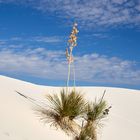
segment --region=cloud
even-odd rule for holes
[[[13,49],[4,49],[0,51],[0,72],[6,72],[11,74],[14,73],[24,74],[32,76],[37,77],[55,80],[57,81],[60,80],[66,80],[67,74],[67,63],[65,57],[65,53],[62,51],[47,50],[43,48],[29,49],[24,50],[19,52],[16,52],[13,47]],[[88,54],[76,57],[75,60],[76,78],[79,82],[80,81],[92,83],[99,83],[118,84],[139,85],[140,83],[140,70],[138,69],[139,65],[132,61],[124,60],[120,59],[116,57],[111,57],[111,58],[106,56],[93,53],[89,54]]]
[[[136,66],[135,62],[119,59],[121,58],[113,57],[109,58],[109,57],[102,55],[92,53],[94,54],[91,54],[84,55],[81,57],[77,58],[76,65],[80,66],[77,69],[79,75],[80,76],[79,72],[83,76],[80,78],[84,80],[88,79],[88,81],[93,82],[102,83],[127,84],[136,84],[140,83],[140,70],[135,70]]]
[[[48,37],[50,36],[45,37],[41,36],[37,36],[39,37],[34,37],[33,40],[35,41],[47,43],[58,43],[63,41],[62,38],[63,37],[58,36],[54,36]]]
[[[5,45],[6,43],[6,41],[2,40],[0,40],[0,45]]]
[[[17,36],[13,37],[4,39],[0,39],[0,48],[3,48],[7,46],[7,45],[11,48],[16,48],[14,47],[19,48],[20,48],[24,46],[25,44],[27,47],[27,43],[28,45],[35,44],[49,44],[54,45],[58,44],[57,45],[64,42],[65,41],[65,37],[61,36],[38,36],[22,37],[18,37]],[[14,45],[15,44],[17,45]]]
[[[0,65],[1,72],[15,73],[20,73],[30,75],[37,77],[44,77],[50,79],[54,79],[57,73],[57,78],[62,77],[60,76],[64,73],[60,72],[61,71],[63,67],[61,67],[64,61],[60,62],[62,54],[62,52],[60,51],[55,52],[51,51],[47,51],[43,48],[37,48],[35,49],[27,49],[23,51],[19,52],[15,52],[14,49],[4,49],[0,51],[0,57],[2,58],[0,61],[1,67]],[[60,75],[58,74],[59,72],[60,74]],[[60,60],[57,59],[59,58]],[[60,71],[59,69],[60,66]]]
[[[60,17],[72,20],[75,20],[79,22],[81,26],[87,27],[91,27],[104,26],[106,27],[123,25],[132,26],[139,26],[140,24],[140,1],[138,0],[89,0],[29,0],[28,2],[25,0],[22,1],[18,0],[4,0],[1,2],[12,2],[26,4],[44,12],[51,12]]]
[[[112,0],[112,3],[118,4],[122,4],[128,1],[126,0]]]
[[[35,36],[33,37],[24,38],[20,37],[13,37],[8,40],[13,41],[26,41],[24,40],[29,41],[39,42],[50,43],[58,43],[63,41],[63,37],[61,36]]]

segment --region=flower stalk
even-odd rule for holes
[[[77,27],[77,23],[74,23],[71,34],[70,34],[68,42],[69,47],[67,48],[66,49],[66,56],[68,63],[68,74],[67,81],[66,94],[68,91],[69,84],[71,72],[71,64],[74,63],[73,51],[73,49],[76,45],[77,47],[77,35],[79,31],[78,31]],[[75,88],[75,71],[74,64],[73,65],[73,73],[74,77],[73,82],[74,90]]]

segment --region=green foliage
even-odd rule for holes
[[[68,133],[74,132],[75,127],[78,127],[78,124],[75,123],[74,120],[75,119],[85,113],[86,110],[85,109],[86,103],[83,97],[83,95],[74,91],[69,92],[71,93],[66,93],[64,89],[60,92],[60,95],[55,94],[51,95],[47,95],[46,97],[49,102],[49,108],[47,109],[41,108],[36,111],[40,112],[41,120],[43,120],[48,123],[50,123],[57,128],[61,128],[63,130]]]
[[[48,95],[47,98],[50,103],[50,109],[60,115],[61,118],[65,117],[69,117],[70,120],[72,120],[76,117],[80,116],[81,115],[85,112],[85,108],[84,107],[86,104],[84,100],[83,95],[79,93],[77,93],[74,91],[73,91],[69,93],[65,93],[65,90],[62,90],[60,94],[60,98],[57,94],[52,95]]]
[[[74,140],[96,140],[96,131],[95,130],[97,129],[94,129],[93,125],[89,125],[88,123],[83,127],[82,127],[80,132],[79,135],[74,138]]]
[[[87,120],[90,121],[94,122],[99,120],[105,117],[104,112],[107,107],[107,105],[106,101],[104,101],[98,102],[100,101],[96,102],[96,101],[90,104],[89,102],[87,109],[88,107],[87,114]]]
[[[106,111],[107,105],[106,101],[100,100],[98,101],[96,101],[92,103],[88,103],[86,109],[87,107],[87,111],[84,117],[85,119],[85,125],[82,127],[80,132],[78,136],[75,137],[75,140],[97,140],[97,135],[96,133],[97,127],[102,119],[106,117],[106,114],[104,114],[105,109]]]
[[[107,103],[101,98],[100,100],[90,103],[87,101],[85,99],[81,93],[74,90],[73,90],[69,93],[68,93],[63,89],[60,93],[60,94],[47,95],[46,98],[49,103],[49,107],[47,108],[41,108],[37,109],[37,112],[39,112],[40,118],[42,120],[46,123],[50,123],[53,126],[57,128],[59,128],[66,132],[67,134],[71,134],[74,136],[74,140],[97,140],[96,131],[97,128],[102,119],[106,117],[108,113],[108,112],[105,111],[109,111],[109,108],[107,108]],[[83,119],[83,123],[82,125],[78,125],[80,124],[75,121],[80,119]]]

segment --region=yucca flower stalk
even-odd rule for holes
[[[77,23],[74,23],[71,34],[70,34],[68,42],[69,47],[67,48],[66,49],[66,56],[68,63],[68,75],[67,79],[66,92],[68,92],[69,83],[70,79],[71,69],[71,64],[74,63],[73,51],[73,49],[76,45],[77,47],[77,35],[79,31],[78,31],[77,27]],[[73,73],[74,77],[73,81],[74,83],[73,84],[75,90],[75,71],[74,64],[73,65]]]

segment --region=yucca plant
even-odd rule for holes
[[[59,94],[46,95],[46,98],[48,102],[48,106],[49,107],[36,109],[39,114],[40,119],[46,123],[50,123],[51,126],[53,126],[58,129],[59,128],[65,132],[69,135],[71,134],[73,136],[74,140],[97,140],[97,130],[100,125],[100,124],[104,118],[108,115],[109,109],[112,107],[108,107],[106,101],[103,100],[103,98],[97,101],[91,103],[85,100],[85,99],[82,94],[73,90],[72,91],[68,93],[63,89]],[[78,120],[82,120],[82,125],[79,125],[81,124],[76,121]]]
[[[87,116],[86,120],[87,122],[85,126],[85,128],[88,132],[89,130],[88,136],[94,140],[98,139],[97,138],[97,133],[96,131],[99,124],[101,120],[105,117],[104,112],[107,107],[107,105],[105,101],[101,101],[103,102],[96,102],[89,104],[88,105]]]
[[[59,128],[68,134],[72,134],[74,140],[97,140],[97,129],[102,119],[106,117],[109,111],[110,107],[108,109],[107,106],[107,102],[103,100],[105,93],[104,91],[104,93],[100,100],[91,103],[87,102],[81,93],[76,91],[75,88],[75,71],[74,74],[74,83],[72,91],[68,90],[70,77],[71,67],[70,67],[74,60],[72,52],[73,52],[73,48],[77,45],[77,36],[76,36],[78,32],[77,28],[77,24],[74,24],[73,28],[68,41],[69,43],[69,48],[66,49],[66,56],[68,63],[68,77],[67,79],[66,90],[61,90],[60,94],[57,94],[47,95],[46,98],[48,102],[48,107],[45,107],[36,109],[39,114],[40,119],[44,121],[45,123],[49,123],[56,128]],[[82,119],[82,125],[80,125],[80,123]],[[79,122],[76,120],[80,120]]]
[[[56,127],[56,128],[60,128],[64,131],[69,134],[72,133],[76,133],[80,127],[75,121],[76,118],[82,116],[86,111],[85,109],[86,103],[84,99],[82,94],[75,92],[74,90],[69,93],[66,93],[64,89],[60,92],[60,95],[55,94],[51,95],[47,95],[46,97],[49,102],[49,106],[47,109],[41,108],[36,111],[38,111],[40,112],[40,116],[41,120],[45,121],[45,123],[52,123],[50,124]]]
[[[80,134],[76,136],[75,135],[74,140],[92,140],[90,133],[91,135],[94,131],[87,125],[83,127],[82,125],[81,130],[79,133]],[[88,127],[87,128],[87,126],[88,126]]]
[[[97,140],[97,128],[102,125],[100,124],[104,118],[108,115],[109,109],[112,107],[107,107],[107,105],[106,101],[102,100],[104,99],[103,98],[99,99],[99,100],[92,103],[90,103],[88,102],[87,106],[85,108],[87,109],[85,115],[83,116],[84,118],[84,125],[82,125],[79,135],[74,138],[76,140]]]

